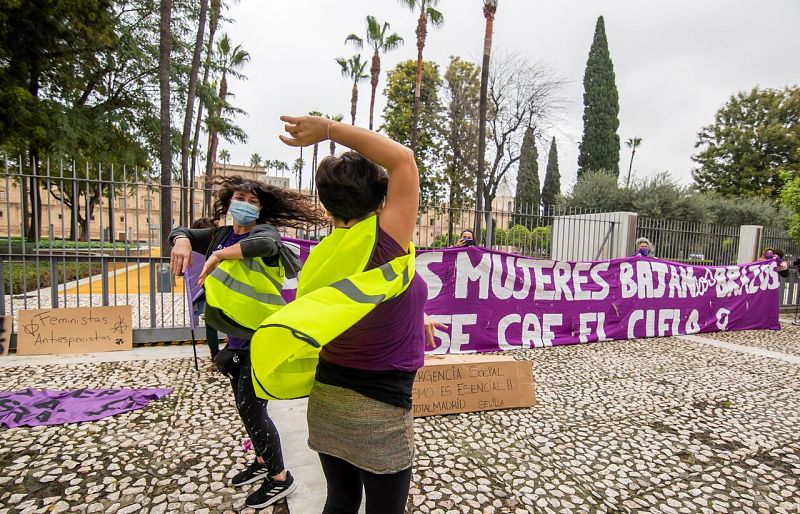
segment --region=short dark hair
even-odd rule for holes
[[[360,218],[378,208],[386,196],[388,185],[388,176],[384,169],[357,152],[349,151],[337,157],[329,156],[322,160],[318,167],[316,174],[316,183],[320,200],[327,210],[335,217],[347,222],[351,220]]]

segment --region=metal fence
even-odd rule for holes
[[[647,237],[655,247],[655,255],[660,258],[672,261],[706,265],[727,265],[736,264],[739,244],[739,227],[685,222],[637,217],[637,237]]]
[[[131,305],[133,313],[134,343],[188,339],[189,316],[181,280],[175,281],[168,269],[169,256],[161,254],[161,200],[165,194],[172,208],[172,227],[180,223],[181,186],[162,187],[152,172],[134,169],[46,162],[34,172],[21,160],[4,162],[0,179],[0,294],[0,314],[16,319],[22,309]],[[492,212],[484,212],[484,232],[477,237],[484,242],[488,234],[493,249],[540,258],[556,258],[603,259],[620,252],[618,232],[620,221],[607,213],[551,207],[543,211],[536,209],[513,209],[509,199],[495,202]],[[648,237],[656,246],[656,255],[666,259],[707,264],[735,264],[739,227],[719,227],[639,218],[636,235]],[[414,236],[417,248],[439,248],[453,245],[463,230],[474,227],[475,212],[471,207],[421,206]],[[184,188],[195,213],[207,212],[208,197],[202,187]],[[778,232],[769,232],[764,240],[787,251],[787,257],[798,255],[797,244]],[[312,239],[323,237],[331,227],[308,227],[304,230],[283,229],[284,235]],[[781,291],[784,305],[800,302],[800,293],[795,276]],[[30,238],[31,226],[38,227],[38,238]],[[571,234],[568,242],[561,236],[564,232]],[[254,169],[253,178],[260,178]]]

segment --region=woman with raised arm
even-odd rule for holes
[[[367,514],[401,514],[406,508],[414,452],[411,392],[417,369],[423,365],[425,342],[433,343],[432,326],[423,316],[427,293],[425,282],[414,273],[414,249],[412,241],[419,205],[419,176],[413,153],[402,145],[372,131],[313,116],[283,117],[288,135],[279,137],[289,146],[308,146],[328,139],[354,150],[323,159],[316,172],[316,184],[320,200],[334,221],[334,231],[311,252],[298,279],[298,306],[307,301],[317,306],[290,329],[307,347],[321,346],[308,404],[309,446],[318,452],[327,483],[327,498],[323,513],[358,513],[364,487]],[[269,385],[260,384],[268,395]]]

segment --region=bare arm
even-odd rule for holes
[[[388,191],[385,205],[381,212],[381,226],[396,242],[406,248],[412,239],[419,207],[419,173],[411,150],[402,145],[375,132],[362,128],[335,122],[322,117],[308,116],[296,117],[282,116],[281,120],[286,122],[285,129],[290,136],[279,136],[284,143],[290,146],[309,146],[329,138],[335,142],[353,149],[389,171]]]

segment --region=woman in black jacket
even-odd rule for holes
[[[324,211],[302,194],[268,185],[262,182],[234,176],[217,178],[215,182],[220,186],[214,206],[214,219],[218,221],[230,212],[233,224],[216,228],[194,229],[180,227],[173,229],[168,238],[173,246],[170,259],[171,271],[177,275],[185,273],[190,264],[192,251],[207,255],[200,279],[200,283],[225,259],[261,258],[268,267],[283,267],[287,278],[294,278],[300,268],[295,255],[283,245],[276,226],[304,227],[309,224],[317,225],[327,221]],[[284,467],[279,435],[267,411],[267,401],[259,398],[255,394],[250,373],[249,338],[235,337],[229,334],[227,347],[215,357],[217,365],[230,378],[237,409],[256,452],[256,460],[246,469],[235,475],[231,481],[232,485],[239,486],[263,480],[263,485],[246,499],[246,506],[254,508],[263,508],[290,494],[297,486],[292,476]]]

